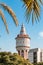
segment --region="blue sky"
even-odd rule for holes
[[[7,34],[6,29],[0,16],[0,37],[1,35],[0,40],[0,48],[2,48],[0,51],[5,51],[16,52],[16,43],[15,38],[17,35],[18,34],[19,34],[21,27],[21,26],[23,22],[26,29],[27,34],[29,35],[31,39],[30,46],[32,48],[43,48],[43,10],[41,7],[41,11],[40,15],[41,13],[40,22],[38,23],[35,22],[33,26],[32,24],[32,20],[31,19],[29,23],[26,22],[25,16],[24,18],[25,10],[22,6],[23,6],[23,2],[20,0],[0,0],[0,2],[4,3],[10,7],[11,7],[13,11],[14,11],[16,15],[18,20],[19,25],[17,28],[16,26],[13,21],[13,20],[9,14],[8,15],[7,11],[4,11],[4,9],[0,7],[4,13],[4,15],[5,15],[8,26],[9,30],[9,34]]]

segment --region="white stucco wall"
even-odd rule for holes
[[[35,48],[37,49],[30,49],[29,54],[29,59],[32,64],[34,62],[33,57],[33,53],[36,52],[37,52],[37,62],[40,62],[40,58],[41,60],[40,55],[41,49]]]
[[[37,52],[37,62],[43,62],[43,50],[40,49],[40,48],[36,48],[34,49],[30,49],[28,56],[28,58],[32,64],[34,62],[33,59],[33,53],[36,52]]]
[[[30,62],[33,63],[33,52],[30,52],[28,56]]]
[[[18,38],[20,39],[16,39],[16,47],[19,46],[29,46],[30,48],[30,39],[26,38]]]
[[[40,51],[42,50],[38,49],[37,54],[37,62],[40,62]]]

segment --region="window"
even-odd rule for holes
[[[24,57],[24,50],[21,51],[21,56]]]
[[[18,53],[20,56],[20,51],[18,49]]]
[[[24,44],[24,41],[23,42]]]
[[[40,52],[40,60],[42,63],[42,52]]]
[[[26,51],[27,53],[27,50]]]
[[[33,55],[33,62],[36,63],[37,61],[37,52],[34,52]]]

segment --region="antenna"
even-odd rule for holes
[[[23,21],[20,25],[19,23],[18,26],[22,26],[24,24]]]

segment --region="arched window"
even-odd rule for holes
[[[27,53],[27,50],[26,51]]]
[[[24,52],[24,50],[20,51],[23,52]]]
[[[20,56],[20,51],[18,49],[18,53]]]
[[[24,50],[21,51],[21,56],[24,57]]]

